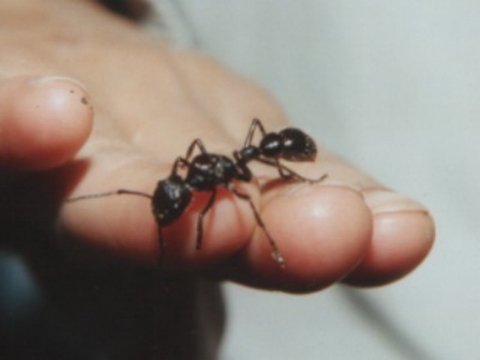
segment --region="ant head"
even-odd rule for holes
[[[283,151],[282,152],[282,158],[292,161],[314,161],[316,157],[317,151],[315,141],[311,137],[300,130],[295,128],[287,128],[279,132],[279,134],[282,138]]]
[[[153,195],[152,202],[152,210],[157,222],[161,226],[165,226],[170,224],[180,217],[190,202],[192,197],[192,192],[183,179],[177,175],[173,175],[158,182],[157,187]]]

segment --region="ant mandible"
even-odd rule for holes
[[[285,261],[249,195],[241,192],[234,185],[234,180],[248,182],[252,180],[253,175],[247,163],[254,160],[276,168],[279,172],[281,178],[312,182],[322,181],[327,175],[315,180],[307,179],[280,163],[278,159],[285,159],[291,161],[313,161],[316,156],[316,148],[314,140],[299,129],[287,128],[277,133],[266,133],[260,120],[253,119],[242,149],[233,153],[234,160],[224,155],[208,152],[200,139],[196,139],[190,144],[185,157],[177,157],[173,165],[170,175],[165,179],[159,181],[153,195],[143,192],[125,189],[119,189],[112,192],[84,195],[68,199],[67,202],[124,194],[140,196],[150,199],[151,209],[159,229],[160,257],[165,253],[165,242],[163,237],[162,228],[175,222],[183,213],[191,202],[194,191],[210,192],[209,200],[199,214],[197,222],[196,245],[197,250],[201,248],[203,235],[203,219],[216,200],[218,186],[222,186],[242,200],[247,201],[255,217],[257,223],[265,233],[272,249],[272,257],[278,265],[285,268]],[[252,145],[254,133],[257,128],[261,131],[262,139],[259,146]],[[182,177],[178,171],[186,167],[186,176]],[[195,149],[199,149],[199,154],[193,156]]]

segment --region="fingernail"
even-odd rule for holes
[[[428,213],[428,210],[418,202],[406,196],[397,193],[392,191],[382,190],[371,191],[365,192],[364,199],[374,215],[377,214],[391,212],[414,211],[418,211]]]
[[[41,85],[53,82],[69,82],[73,83],[85,91],[87,91],[86,87],[83,83],[76,79],[65,76],[57,75],[53,75],[55,76],[42,76],[34,78],[29,82],[32,84],[37,85]]]

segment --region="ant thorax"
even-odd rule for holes
[[[190,165],[185,182],[193,189],[201,191],[210,191],[219,185],[226,185],[237,177],[237,167],[233,160],[225,156],[211,153],[205,153],[196,156],[191,162]]]

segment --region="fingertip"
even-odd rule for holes
[[[285,268],[281,268],[271,257],[271,250],[263,233],[258,232],[248,251],[248,258],[255,273],[261,276],[262,285],[292,292],[302,292],[318,290],[331,284],[347,275],[360,261],[369,247],[372,229],[371,213],[360,195],[351,189],[338,186],[319,186],[303,185],[298,191],[277,197],[264,207],[262,215],[285,260]]]
[[[344,281],[349,284],[359,286],[377,286],[386,284],[399,279],[403,277],[414,269],[426,258],[434,243],[435,231],[433,219],[427,211],[419,211],[391,212],[382,213],[374,215],[374,230],[372,238],[372,245],[359,266]]]
[[[88,99],[88,95],[84,87],[75,80],[62,77],[41,77],[37,78],[18,78],[5,81],[0,87],[0,165],[5,168],[23,170],[42,170],[58,166],[72,158],[86,140],[92,128],[93,112]]]

